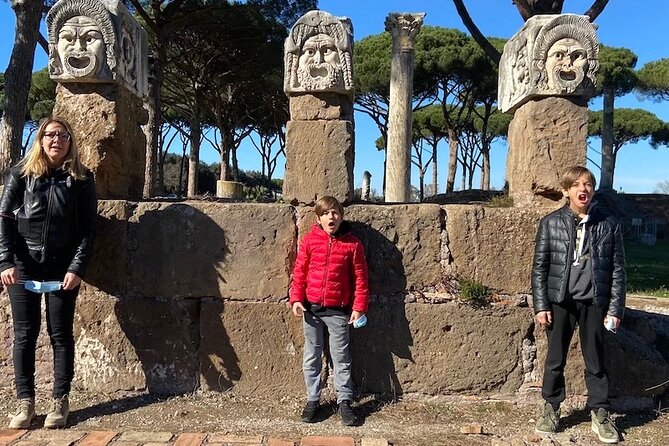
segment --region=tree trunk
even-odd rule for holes
[[[481,188],[483,190],[490,190],[490,157],[489,153],[490,149],[489,141],[483,144],[488,147],[482,152],[482,165]]]
[[[608,86],[604,86],[603,91],[603,111],[601,135],[602,144],[601,151],[602,154],[600,184],[599,189],[603,191],[609,191],[613,189],[613,180],[614,164],[615,160],[613,151],[614,135],[613,127],[614,121],[614,92],[612,87]]]
[[[146,150],[145,181],[143,193],[144,198],[148,198],[157,194],[162,194],[162,181],[156,181],[158,166],[157,158],[161,148],[159,147],[160,137],[160,131],[162,122],[161,109],[162,102],[161,97],[161,93],[163,81],[163,67],[166,56],[163,45],[158,44],[158,55],[153,60],[150,68],[152,76],[152,81],[149,86],[149,96],[144,104],[149,116],[147,124],[144,126],[146,138]],[[159,42],[162,41],[161,36],[157,36]]]
[[[231,153],[232,163],[232,176],[234,181],[239,181],[239,171],[237,155],[237,148],[239,147],[232,147]]]
[[[437,152],[438,142],[436,139],[433,145],[433,163],[432,176],[433,190],[433,194],[435,197],[438,193],[438,175]]]
[[[197,195],[198,189],[198,179],[199,157],[201,134],[202,130],[200,121],[196,119],[193,119],[190,124],[191,128],[190,137],[190,148],[188,170],[188,174],[187,197],[193,197]]]
[[[27,102],[31,80],[34,56],[42,13],[44,4],[43,0],[13,0],[11,4],[16,16],[16,33],[8,67],[4,75],[6,102],[5,109],[0,122],[0,175],[3,181],[10,167],[15,164],[19,157],[26,114]]]
[[[449,154],[448,169],[446,189],[446,193],[448,194],[452,193],[454,189],[454,185],[457,169],[457,163],[458,141],[457,136],[455,131],[451,129],[448,130],[449,144]]]

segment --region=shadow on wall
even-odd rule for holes
[[[413,342],[405,312],[404,295],[406,283],[402,254],[396,246],[397,240],[390,240],[383,234],[367,225],[352,222],[352,232],[364,244],[369,272],[370,302],[367,325],[359,329],[352,329],[351,349],[353,358],[353,378],[359,393],[370,393],[395,400],[400,398],[403,393],[402,385],[397,375],[397,368],[407,361],[413,362],[410,346]]]
[[[118,295],[119,289],[127,289],[115,303],[114,312],[123,333],[132,346],[143,371],[148,391],[155,394],[180,394],[192,392],[199,388],[201,371],[210,368],[209,362],[216,362],[216,367],[225,369],[230,376],[240,377],[239,362],[232,347],[221,318],[216,319],[219,327],[212,327],[219,340],[216,345],[222,350],[203,353],[201,349],[201,311],[203,299],[221,299],[219,283],[224,283],[223,266],[229,252],[224,230],[207,215],[192,205],[178,203],[141,203],[127,219],[127,257],[122,258],[121,263],[127,263],[126,286],[120,286],[104,280],[91,283],[109,293]],[[134,358],[126,358],[129,369]],[[103,246],[114,246],[110,239]]]

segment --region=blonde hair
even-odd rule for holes
[[[343,207],[339,201],[335,198],[331,196],[324,196],[316,201],[314,212],[319,217],[323,215],[330,209],[336,209],[343,217],[344,211]]]
[[[87,170],[81,162],[70,124],[62,118],[54,116],[41,119],[35,139],[28,154],[20,164],[22,165],[21,172],[22,176],[31,176],[39,177],[45,175],[49,168],[49,160],[43,149],[41,142],[48,125],[52,123],[57,123],[63,126],[70,135],[69,150],[63,162],[62,168],[68,171],[73,178],[82,180],[86,178]]]
[[[560,181],[560,184],[564,190],[568,190],[574,182],[584,175],[588,176],[594,190],[596,187],[596,180],[593,173],[588,169],[583,166],[577,165],[569,168],[564,172]]]

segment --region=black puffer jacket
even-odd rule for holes
[[[0,271],[13,267],[16,255],[19,259],[29,256],[41,263],[69,263],[67,270],[83,277],[91,255],[97,215],[97,203],[93,176],[89,171],[85,180],[75,180],[67,171],[60,169],[50,170],[47,175],[36,178],[32,176],[21,176],[20,166],[13,167],[5,183],[0,204]]]
[[[550,311],[550,303],[560,303],[565,299],[571,262],[575,243],[575,214],[567,205],[544,217],[540,222],[536,238],[532,275],[533,300],[535,313],[542,311]],[[594,304],[605,309],[608,314],[622,319],[624,314],[626,287],[624,250],[622,233],[620,225],[614,218],[603,213],[593,204],[589,213],[589,220],[585,225],[587,233],[586,238],[591,258]]]

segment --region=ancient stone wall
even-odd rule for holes
[[[227,204],[206,202],[144,203],[105,200],[99,203],[99,231],[93,260],[79,298],[75,327],[77,350],[75,388],[103,392],[144,389],[157,393],[187,393],[198,389],[278,396],[303,393],[301,355],[303,342],[301,320],[292,316],[285,305],[292,264],[298,243],[314,221],[312,208],[285,205]],[[545,343],[543,333],[535,332],[531,309],[526,306],[534,235],[540,214],[532,210],[488,208],[482,206],[425,204],[421,205],[353,205],[346,208],[346,215],[367,250],[372,296],[367,327],[352,331],[353,374],[358,391],[399,395],[409,392],[427,395],[470,394],[510,394],[538,388]],[[618,396],[649,397],[645,389],[666,380],[669,372],[666,336],[669,317],[642,311],[631,311],[617,336],[606,336],[614,393]],[[0,385],[12,387],[11,320],[7,295],[0,295]],[[495,290],[494,303],[482,306],[463,301],[457,291],[457,277],[471,278]],[[37,353],[39,392],[47,392],[51,384],[51,353],[47,337],[42,332]],[[567,371],[571,392],[583,394],[581,355],[575,349]]]

